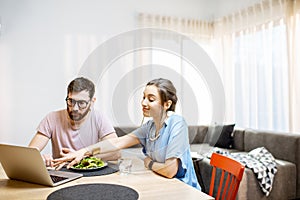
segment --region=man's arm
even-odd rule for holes
[[[28,146],[31,147],[37,148],[40,151],[42,151],[48,143],[49,139],[48,137],[39,132],[37,132],[33,138]],[[46,154],[44,155],[42,155],[46,166],[53,166],[52,159],[53,161],[52,155]]]
[[[42,134],[43,133],[37,132],[35,136],[33,138],[28,146],[30,147],[34,147],[39,149],[39,151],[42,151],[45,147],[47,144],[49,140],[49,138]]]

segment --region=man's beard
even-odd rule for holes
[[[90,108],[91,104],[83,114],[81,114],[77,111],[70,111],[68,107],[67,111],[68,109],[68,113],[71,120],[72,119],[74,121],[79,121],[83,119],[89,112],[90,110]]]

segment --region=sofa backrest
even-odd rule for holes
[[[233,132],[233,149],[239,150],[240,151],[244,151],[245,146],[244,145],[244,137],[245,131],[244,129],[236,128],[235,128]]]
[[[189,143],[192,144],[200,144],[205,142],[203,141],[205,141],[208,130],[208,126],[190,126],[188,127],[189,137]]]
[[[265,147],[275,158],[284,160],[295,163],[298,161],[298,156],[300,155],[296,155],[297,149],[298,151],[299,145],[298,141],[300,138],[300,134],[283,133],[272,131],[263,131],[250,129],[246,129],[244,135],[244,139],[245,151],[250,151],[258,147]]]
[[[209,137],[208,139],[209,126],[201,125],[203,126],[190,126],[188,127],[189,133],[189,138],[190,144],[195,144],[208,143]],[[244,129],[235,128],[233,132],[233,147],[231,148],[236,149],[242,151],[244,151]]]
[[[126,135],[130,133],[138,127],[130,126],[123,126],[121,127],[114,127],[115,130],[117,135],[119,136],[117,137],[120,137]]]

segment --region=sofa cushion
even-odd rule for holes
[[[218,125],[210,127],[208,132],[209,136],[209,144],[212,146],[223,148],[229,148],[227,149],[233,148],[233,132],[235,124],[232,124],[228,125]]]
[[[252,170],[255,175],[260,186],[265,195],[268,196],[272,189],[272,187],[274,180],[275,175],[277,171],[277,167],[276,164],[275,159],[271,153],[265,148],[263,147],[262,147],[254,149],[246,154],[242,153],[233,153],[228,155],[229,157],[234,159],[238,161],[244,165],[248,168]]]
[[[210,158],[212,153],[215,152],[221,152],[232,153],[239,152],[238,150],[234,149],[227,149],[223,148],[215,147],[210,146],[208,143],[204,143],[200,144],[191,144],[190,147],[191,152],[196,152],[202,156],[208,158]]]

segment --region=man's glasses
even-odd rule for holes
[[[67,97],[66,99],[65,99],[68,106],[73,107],[74,107],[77,102],[78,107],[81,109],[82,109],[86,108],[88,104],[90,101],[89,99],[89,101],[81,100],[75,100]]]

